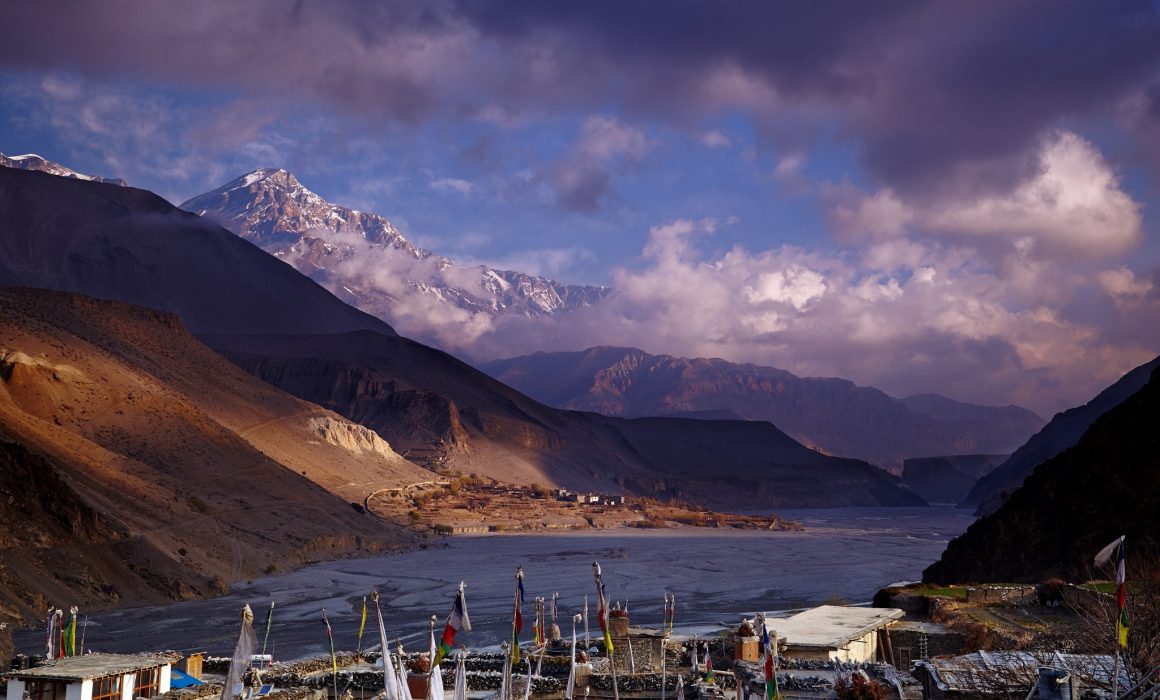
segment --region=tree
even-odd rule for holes
[[[1128,628],[1128,647],[1123,656],[1130,673],[1142,674],[1160,665],[1160,556],[1132,556],[1130,550],[1126,560],[1126,581]],[[1114,593],[1085,595],[1068,604],[1080,617],[1075,641],[1078,650],[1091,653],[1110,654],[1114,650],[1115,636],[1116,602]],[[1106,575],[1112,573],[1108,578],[1114,580],[1114,573],[1110,570],[1100,572]]]

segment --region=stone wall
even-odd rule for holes
[[[1030,585],[1028,586],[990,586],[967,589],[967,602],[974,604],[1001,604],[1022,605],[1033,604],[1038,601],[1037,586]]]

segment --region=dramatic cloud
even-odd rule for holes
[[[714,234],[715,222],[680,220],[652,228],[644,253],[649,264],[638,270],[620,269],[615,276],[615,295],[596,307],[549,320],[502,318],[467,342],[459,332],[443,334],[452,350],[482,359],[545,350],[575,349],[597,345],[628,345],[659,353],[716,357],[778,366],[803,375],[844,376],[902,395],[930,390],[932,386],[963,400],[1026,405],[1047,415],[1072,405],[1078,396],[1091,396],[1122,373],[1154,356],[1155,331],[1139,327],[1133,337],[1110,343],[1101,327],[1126,310],[1121,302],[1143,303],[1154,289],[1122,267],[1103,270],[1093,278],[1063,274],[1053,279],[1057,294],[1070,302],[1110,295],[1118,301],[1098,320],[1072,317],[1059,306],[1022,302],[1019,276],[986,263],[970,249],[914,240],[915,264],[899,265],[894,255],[888,267],[874,265],[875,246],[833,254],[820,254],[789,246],[758,252],[735,248],[711,259],[698,253],[697,241]]]
[[[953,177],[981,188],[1024,176],[1019,167],[1043,133],[1064,118],[1114,110],[1131,95],[1146,95],[1160,65],[1160,17],[1151,2],[1061,3],[1048,0],[990,4],[918,3],[750,3],[740,6],[684,0],[657,5],[614,2],[546,3],[526,0],[413,3],[350,0],[322,4],[278,2],[152,4],[113,0],[101,3],[19,3],[6,9],[6,39],[0,47],[0,63],[29,69],[75,71],[91,77],[128,78],[281,99],[288,93],[365,118],[416,122],[436,116],[474,115],[494,123],[514,123],[530,114],[604,105],[677,123],[732,110],[748,111],[773,140],[835,120],[864,145],[866,165],[883,183],[898,190],[925,189]],[[600,189],[591,177],[576,188]]]
[[[652,149],[653,144],[640,129],[630,126],[611,116],[601,115],[586,118],[571,153],[548,174],[547,179],[555,189],[558,204],[569,210],[585,212],[596,211],[606,199],[612,196],[612,168],[618,164],[639,162]]]
[[[1027,251],[1034,246],[1038,254],[1099,259],[1122,255],[1142,241],[1141,206],[1120,188],[1118,177],[1096,148],[1073,133],[1058,131],[1044,139],[1037,155],[1038,167],[1025,181],[1015,183],[1010,191],[979,195],[970,193],[924,201],[906,202],[888,188],[870,195],[855,196],[834,206],[832,213],[835,224],[846,236],[878,238],[891,237],[912,230],[935,236],[967,239],[983,248],[997,247],[1003,250]]]
[[[156,3],[66,0],[62,3],[9,3],[0,55],[5,122],[18,136],[50,129],[67,152],[96,154],[102,168],[83,161],[84,170],[152,184],[166,196],[183,198],[253,167],[287,165],[331,176],[355,206],[426,224],[415,233],[506,265],[552,271],[589,258],[604,276],[611,266],[616,294],[598,307],[543,322],[462,311],[418,284],[479,285],[479,272],[364,252],[345,263],[393,302],[385,313],[400,329],[476,358],[608,344],[771,364],[804,374],[843,375],[899,393],[935,390],[975,401],[1024,403],[1046,413],[1083,399],[1157,351],[1160,335],[1160,282],[1147,207],[1160,167],[1160,16],[1154,2],[1023,0],[999,3],[767,3],[482,0]],[[745,235],[725,233],[727,214],[742,214]],[[494,249],[509,228],[522,243]]]

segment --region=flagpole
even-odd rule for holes
[[[435,657],[436,651],[434,643],[434,627],[438,620],[438,615],[432,614],[429,623],[429,631],[431,642],[431,653],[429,666],[426,698],[430,699],[432,696],[431,688],[432,684],[431,680],[435,671]]]
[[[591,646],[590,641],[588,615],[588,595],[584,594],[584,603],[583,612],[585,635],[585,642],[586,652]]]
[[[603,632],[612,681],[614,700],[619,700],[618,679],[616,673],[614,653],[609,630],[608,609],[608,602],[604,589],[600,567],[598,562],[593,561],[593,567],[596,579],[600,606],[598,614]]]
[[[511,679],[512,665],[511,648],[507,642],[502,642],[501,647],[505,655],[502,680],[501,696],[500,700],[509,700],[512,696],[512,677]]]
[[[361,619],[356,650],[356,659],[361,660],[361,646],[367,618],[367,597],[364,595],[362,599],[362,610]]]
[[[1116,614],[1114,620],[1113,646],[1114,650],[1114,668],[1112,680],[1112,693],[1113,699],[1118,693],[1118,686],[1121,648],[1126,649],[1127,623],[1126,576],[1125,543],[1125,536],[1121,535],[1118,539],[1114,541],[1097,553],[1093,563],[1097,566],[1104,566],[1111,562],[1113,555],[1115,556],[1114,568],[1117,587],[1116,596]]]
[[[338,700],[339,694],[337,683],[337,662],[334,645],[332,630],[326,614],[325,607],[322,610],[322,617],[323,621],[326,626],[330,648],[332,663],[332,673],[334,689],[334,699]]]
[[[666,650],[666,637],[663,631],[663,627],[662,625],[661,648],[662,676],[661,693],[661,700],[666,700],[666,671],[667,667]],[[667,608],[667,595],[666,597],[666,610]]]
[[[263,656],[266,653],[267,645],[272,623],[272,617],[275,605],[274,601],[271,601],[271,605],[268,613],[265,632],[263,641],[262,652]]]
[[[1115,650],[1113,675],[1112,680],[1112,699],[1116,698],[1118,694],[1118,684],[1121,661],[1120,652],[1121,642],[1120,629],[1123,610],[1118,604],[1115,619],[1114,634],[1115,638],[1113,642]],[[1123,608],[1126,608],[1126,573],[1119,570],[1120,565],[1126,568],[1124,548],[1125,537],[1121,535],[1117,563],[1117,580],[1118,586],[1124,586],[1124,597]],[[1119,598],[1119,589],[1116,596]]]
[[[523,587],[522,583],[523,575],[522,566],[517,567],[516,578],[516,588],[514,596],[514,605],[512,625],[512,635],[513,657],[518,663],[519,653],[519,634],[522,633],[522,601]]]

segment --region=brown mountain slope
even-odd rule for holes
[[[924,571],[924,580],[936,582],[1022,581],[1035,583],[1056,575],[1073,580],[1090,578],[1093,555],[1117,536],[1126,535],[1133,558],[1154,563],[1160,555],[1160,433],[1157,429],[1157,418],[1160,414],[1160,370],[1153,370],[1149,381],[1137,392],[1093,422],[1076,445],[1039,464],[997,511],[976,521],[963,535],[951,541],[941,559]]]
[[[633,348],[597,347],[578,352],[543,352],[482,364],[481,370],[551,406],[624,417],[684,415],[700,418],[702,412],[726,412],[751,420],[769,421],[800,442],[834,455],[862,459],[899,473],[905,458],[989,452],[1010,453],[1044,423],[1031,411],[1014,406],[995,407],[966,404],[936,395],[921,395],[896,400],[876,388],[856,386],[852,381],[836,378],[800,377],[782,369],[710,358],[687,358],[649,354]]]
[[[452,467],[521,483],[539,482],[579,489],[627,490],[646,495],[675,496],[723,508],[920,504],[925,502],[898,486],[894,478],[864,462],[829,457],[803,447],[770,424],[762,422],[671,419],[624,420],[546,407],[443,353],[402,338],[366,332],[329,336],[205,336],[206,343],[255,375],[291,393],[331,409],[380,432],[401,446],[408,437],[423,433],[428,441],[407,446],[440,450]]]
[[[429,473],[402,459],[371,431],[257,381],[193,339],[172,315],[123,304],[40,290],[0,288],[0,511],[0,611],[10,616],[41,611],[45,597],[94,605],[146,601],[211,593],[239,577],[252,576],[269,566],[284,568],[313,559],[392,547],[413,540],[402,528],[359,513],[349,502],[359,502],[372,491],[428,478]]]

